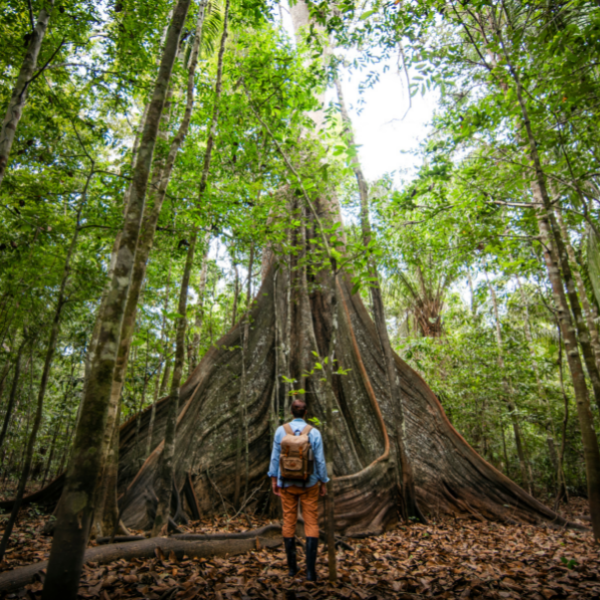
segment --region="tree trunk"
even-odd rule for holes
[[[252,295],[252,274],[254,255],[254,245],[251,245],[248,271],[246,311],[244,317],[244,323],[242,341],[242,380],[240,386],[240,392],[238,400],[238,418],[239,426],[236,455],[236,480],[234,498],[234,506],[239,509],[240,503],[242,464],[242,449],[244,450],[245,482],[244,498],[247,498],[249,469],[248,460],[248,433],[247,412],[246,407],[248,400],[247,396],[248,390],[246,386],[247,374],[246,365],[249,359],[248,352],[248,347],[250,308]],[[232,327],[235,326],[235,319],[233,319]],[[237,287],[237,269],[236,271],[236,289]]]
[[[160,341],[161,353],[159,356],[159,367],[156,375],[156,379],[153,402],[152,404],[149,428],[144,455],[144,459],[148,457],[154,447],[153,440],[153,434],[154,422],[156,411],[156,405],[159,399],[159,395],[162,387],[160,379],[163,363],[166,359],[167,353],[167,345],[166,341],[167,331],[167,317],[171,279],[171,261],[169,261],[169,265],[166,286],[163,308],[163,312]]]
[[[539,400],[545,414],[546,441],[548,448],[548,454],[552,465],[556,474],[556,492],[564,485],[564,473],[558,459],[555,440],[555,430],[551,412],[551,406],[549,400],[542,383],[539,365],[535,350],[530,320],[528,299],[519,277],[516,277],[517,284],[523,303],[525,316],[524,317],[524,326],[525,336],[530,349],[531,359],[531,363],[535,378],[538,392]]]
[[[204,298],[206,290],[208,267],[208,255],[210,238],[210,234],[207,233],[204,241],[206,249],[203,258],[200,276],[200,280],[198,290],[198,303],[196,309],[196,317],[194,323],[194,332],[190,346],[188,350],[188,378],[192,373],[198,363],[198,354],[201,336],[204,317]]]
[[[497,359],[499,369],[502,375],[504,394],[503,399],[508,409],[513,429],[521,473],[522,480],[528,491],[532,493],[528,466],[517,412],[517,408],[513,400],[513,389],[507,377],[504,360],[502,334],[496,295],[495,291],[488,277],[487,271],[485,271],[486,280],[492,301],[495,323],[495,331],[498,354]]]
[[[600,451],[596,434],[593,427],[593,417],[591,411],[586,381],[580,359],[577,340],[564,292],[562,281],[555,257],[555,250],[550,237],[550,225],[547,218],[547,214],[541,208],[538,212],[538,222],[541,236],[544,247],[544,256],[552,289],[562,334],[565,346],[565,352],[571,373],[580,425],[585,458],[588,492],[588,497],[595,538],[600,540]]]
[[[579,270],[574,250],[570,242],[568,230],[560,209],[553,212],[555,212],[571,266],[573,267],[573,273],[577,289],[590,336],[594,356],[597,368],[600,370],[600,340],[596,323],[594,321],[594,317],[583,281],[581,274]]]
[[[7,357],[0,376],[0,402],[1,402],[4,390],[5,385],[8,378],[8,374],[10,370],[11,363],[10,362],[10,353]]]
[[[153,528],[154,535],[158,534],[168,525],[174,467],[173,461],[176,439],[176,421],[179,408],[179,390],[183,373],[185,357],[185,334],[187,322],[187,301],[189,284],[198,236],[198,227],[195,227],[189,244],[180,290],[176,336],[176,353],[170,392],[168,401],[169,407],[165,430],[165,435],[159,468],[159,475],[156,487],[156,496],[158,501]],[[219,105],[222,88],[223,61],[227,36],[229,8],[229,0],[226,0],[223,28],[219,52],[215,88],[214,104],[208,138],[204,156],[204,160],[198,196],[198,206],[201,206],[201,202],[207,186],[211,160],[216,134],[219,112]]]
[[[559,377],[561,392],[563,399],[564,409],[561,436],[561,448],[558,457],[558,465],[562,478],[562,486],[558,486],[553,509],[557,510],[563,497],[568,501],[569,497],[563,470],[565,449],[566,449],[567,432],[569,417],[569,399],[565,391],[563,369],[563,346],[562,333],[559,320],[557,318],[558,340],[558,357]]]
[[[12,146],[27,98],[29,86],[35,74],[39,53],[47,28],[50,15],[46,8],[41,8],[34,30],[29,34],[30,40],[16,83],[11,95],[0,133],[0,188],[4,179]],[[55,0],[50,0],[48,5],[53,6]]]
[[[326,534],[328,557],[328,572],[330,584],[337,581],[337,564],[335,542],[335,505],[333,459],[333,450],[335,439],[334,411],[337,403],[333,389],[333,369],[335,360],[336,340],[338,336],[338,315],[337,306],[338,288],[337,273],[334,272],[330,293],[331,303],[331,335],[325,360],[318,359],[323,362],[326,375],[324,383],[326,400],[325,401],[325,426],[324,430],[325,454],[328,474],[327,493],[325,501],[326,523]]]
[[[4,417],[2,429],[0,433],[0,447],[1,449],[5,440],[9,425],[13,410],[15,405],[17,394],[21,368],[22,353],[26,342],[25,333],[23,339],[19,347],[15,361],[15,365],[11,389],[6,409],[5,417]]]
[[[56,442],[62,426],[63,415],[61,415],[55,426],[50,445],[50,450],[48,454],[48,458],[42,479],[41,488],[45,486],[47,480],[50,472],[56,448]]]
[[[234,271],[235,275],[234,282],[234,294],[232,310],[231,327],[235,325],[237,317],[237,309],[239,293],[239,275],[238,271],[237,264],[234,263]]]
[[[100,454],[110,400],[113,373],[117,356],[121,323],[128,294],[152,158],[162,111],[181,34],[191,0],[179,0],[174,10],[154,88],[153,97],[148,113],[134,171],[130,198],[108,297],[104,310],[97,316],[101,324],[96,350],[87,380],[64,491],[57,515],[57,522],[43,592],[44,600],[64,599],[69,600],[76,598],[82,567],[84,551],[87,543],[93,514],[93,501],[102,465]]]
[[[135,256],[131,282],[121,328],[119,348],[114,372],[106,430],[104,436],[101,453],[105,460],[110,449],[113,445],[112,439],[117,433],[118,424],[116,418],[127,368],[130,349],[134,334],[138,302],[145,277],[147,264],[163,202],[179,150],[187,134],[194,104],[195,76],[198,60],[201,37],[207,0],[203,0],[199,7],[195,36],[189,63],[186,91],[186,107],[180,126],[170,145],[166,159],[158,157],[155,161],[152,184],[149,195],[149,205],[145,211],[139,240]],[[112,503],[107,506],[100,498],[96,505],[94,517],[94,527],[96,535],[104,535],[103,530],[113,522],[116,508]],[[106,498],[107,483],[103,474],[98,488],[102,498]],[[166,139],[167,129],[165,123],[157,135]],[[108,469],[112,472],[118,467],[115,463]],[[113,498],[112,491],[107,498]]]
[[[334,376],[335,405],[338,412],[333,417],[336,433],[331,449],[336,530],[343,533],[380,532],[398,520],[395,468],[386,456],[385,430],[393,432],[394,413],[388,409],[391,399],[383,354],[380,349],[378,333],[359,297],[351,295],[349,282],[342,277],[338,294],[339,331],[334,357],[347,374]],[[414,467],[416,498],[424,514],[450,514],[512,522],[564,521],[479,457],[450,424],[434,394],[414,371],[395,355],[395,369],[401,385],[405,416],[407,452]],[[189,473],[203,512],[210,513],[221,504],[220,495],[232,502],[235,490],[237,414],[241,380],[242,323],[240,323],[209,350],[191,377],[181,388],[176,442],[173,459],[175,484],[180,490]],[[275,265],[264,281],[252,309],[248,351],[252,363],[248,364],[247,387],[255,392],[248,406],[250,469],[250,487],[260,485],[268,468],[271,443],[271,417],[273,390],[280,389],[275,370],[277,352],[275,312],[284,323],[289,309],[293,312],[291,365],[297,364],[298,354],[312,347],[308,339],[296,337],[300,325],[306,323],[293,303],[287,303],[289,282]],[[139,472],[132,472],[130,464],[135,456],[131,423],[123,427],[119,489],[124,524],[136,529],[149,527],[145,497],[155,485],[162,444],[156,448]],[[311,292],[307,306],[311,326],[325,334],[330,331],[331,305],[318,291]],[[319,382],[310,376],[305,380],[311,415],[325,421],[326,406]],[[164,428],[166,413],[164,402],[157,405],[155,428]],[[268,490],[255,495],[255,508],[269,506]],[[147,427],[150,413],[145,411],[142,428]]]

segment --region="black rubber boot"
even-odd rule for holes
[[[318,537],[307,537],[306,540],[305,552],[306,556],[306,577],[308,581],[316,582],[317,580],[316,567],[315,569],[316,562],[318,541]]]
[[[297,560],[295,538],[284,538],[285,549],[287,557],[288,569],[289,567],[288,576],[293,577],[298,573]]]

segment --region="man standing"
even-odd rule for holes
[[[298,571],[296,557],[295,534],[297,519],[298,501],[301,503],[304,522],[306,541],[305,551],[306,557],[306,576],[308,581],[317,581],[315,566],[319,534],[318,521],[318,495],[325,496],[328,479],[321,434],[318,430],[308,425],[305,421],[307,406],[303,400],[295,399],[290,407],[294,418],[290,423],[278,428],[275,434],[269,472],[272,482],[273,493],[281,497],[283,512],[283,535],[290,576],[295,576]],[[309,454],[314,455],[314,467],[311,472],[305,473],[303,481],[297,476],[287,479],[282,476],[281,461],[285,456],[288,446],[283,439],[290,435],[299,436],[307,436],[310,447]],[[301,448],[299,454],[300,458],[294,459],[300,472],[302,468],[303,453]],[[282,457],[282,440],[284,444],[284,457]],[[304,462],[305,471],[308,458]]]

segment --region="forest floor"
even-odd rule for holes
[[[351,549],[341,548],[337,550],[339,582],[334,585],[327,583],[327,555],[321,546],[317,566],[320,581],[316,584],[304,582],[304,570],[294,580],[288,577],[283,548],[265,549],[229,558],[177,560],[162,556],[147,560],[117,561],[107,565],[86,565],[80,589],[80,598],[121,599],[190,600],[196,598],[214,598],[218,600],[262,598],[267,599],[321,599],[338,598],[358,600],[436,598],[525,598],[535,600],[600,598],[600,548],[594,544],[591,533],[525,525],[512,526],[450,518],[445,518],[427,525],[400,525],[383,535],[359,540],[345,540]],[[51,538],[42,536],[41,530],[47,518],[29,511],[15,528],[6,559],[0,566],[1,571],[47,559]],[[224,519],[194,522],[188,530],[201,533],[248,530],[247,520],[226,523]],[[585,524],[585,502],[576,498],[561,512]],[[40,599],[42,582],[35,582],[19,592],[4,597]],[[252,519],[253,528],[266,523],[257,519]],[[304,554],[299,547],[299,564],[304,565]]]

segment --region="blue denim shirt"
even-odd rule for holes
[[[322,439],[321,433],[314,427],[308,434],[310,444],[314,454],[314,472],[309,477],[306,483],[306,487],[312,487],[318,482],[327,483],[329,480],[324,455]],[[277,477],[277,482],[279,487],[302,486],[302,482],[290,480],[282,481],[280,474],[280,466],[281,442],[286,433],[282,425],[276,431],[274,438],[273,447],[268,475],[270,477]],[[307,424],[303,419],[295,418],[289,423],[295,435],[299,435],[301,431],[305,428]]]

